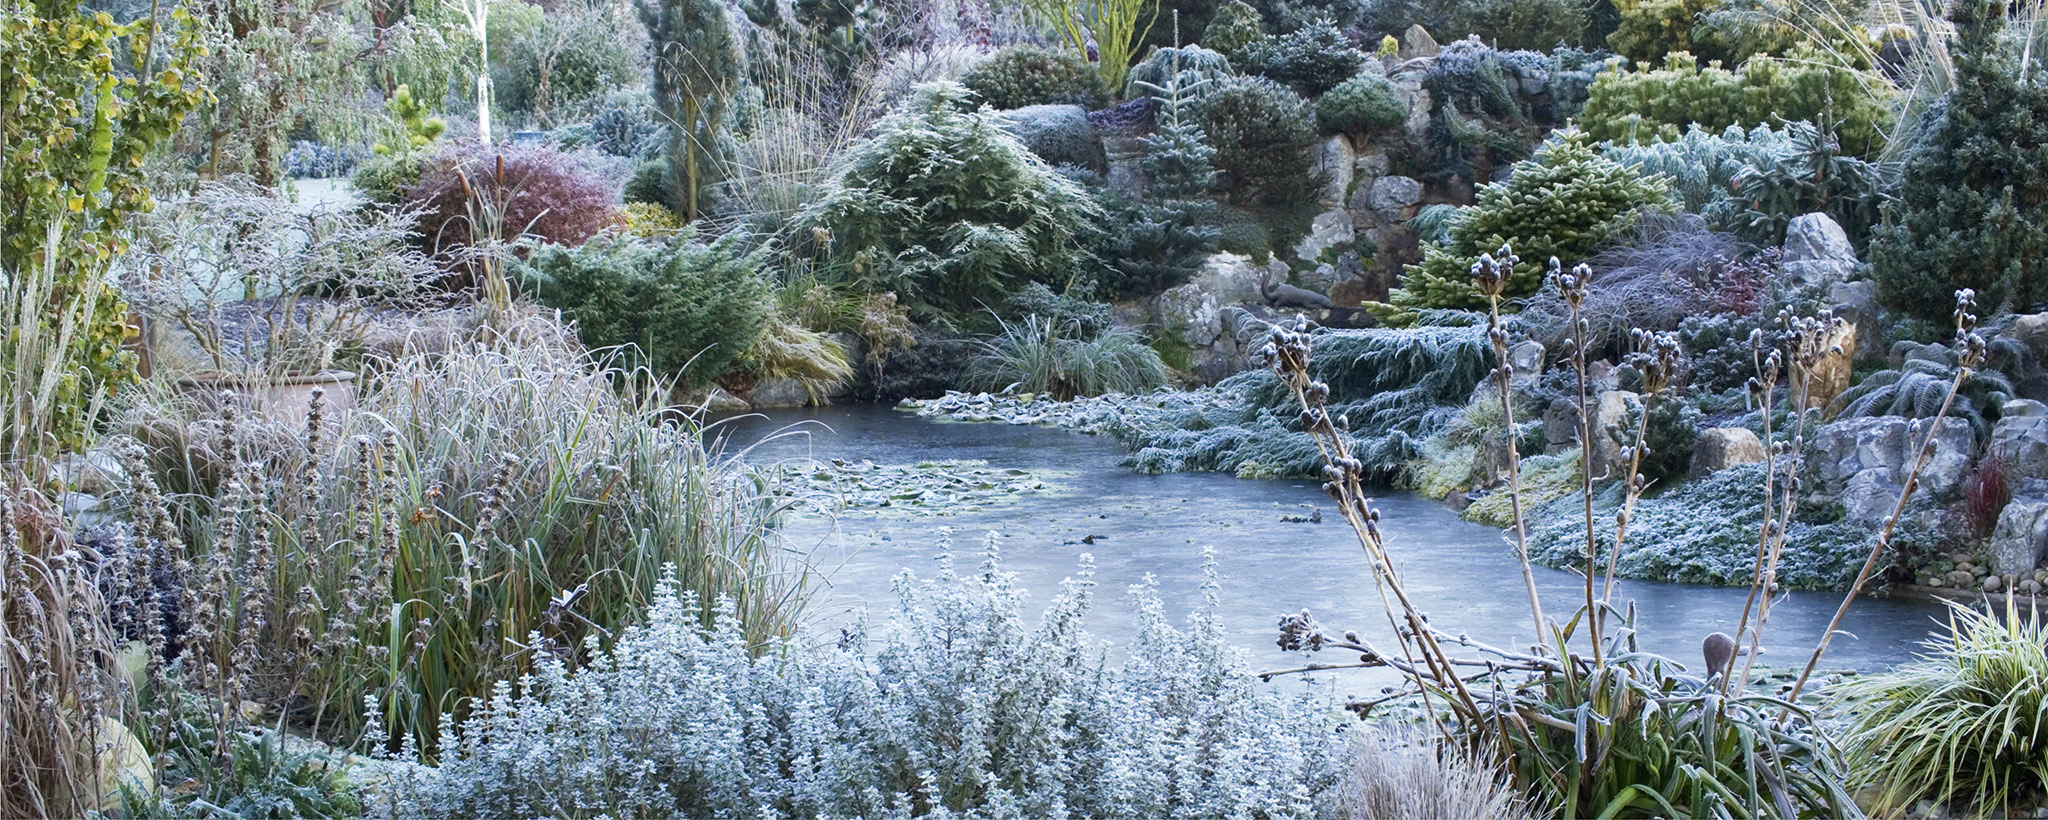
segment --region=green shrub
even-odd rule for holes
[[[1903,313],[1941,324],[1949,314],[1947,295],[1960,288],[1973,288],[1987,309],[2023,311],[2048,298],[2048,86],[2019,79],[2023,69],[2001,35],[2006,7],[1972,0],[1953,3],[1950,18],[1961,36],[1953,48],[1955,85],[1932,128],[1907,160],[1899,199],[1887,211],[1887,224],[1876,231],[1870,254],[1881,299]]]
[[[1322,698],[1279,696],[1252,676],[1209,605],[1184,628],[1170,626],[1150,585],[1133,590],[1135,633],[1115,665],[1082,625],[1092,600],[1093,573],[1087,559],[1036,620],[1019,611],[1024,594],[990,549],[979,568],[956,573],[950,545],[943,545],[936,579],[903,572],[896,580],[900,603],[877,629],[855,626],[838,644],[786,641],[753,658],[725,603],[706,608],[687,590],[664,586],[645,623],[622,632],[615,648],[578,671],[548,660],[531,680],[502,683],[465,724],[450,726],[452,740],[437,767],[400,766],[387,785],[394,815],[426,817],[525,816],[713,817],[767,814],[785,817],[980,816],[1193,817],[1298,817],[1332,809],[1343,772],[1347,736]]]
[[[1214,164],[1229,175],[1228,184],[1234,201],[1282,204],[1306,200],[1320,186],[1308,151],[1316,142],[1312,108],[1306,99],[1278,83],[1260,76],[1236,79],[1213,92],[1201,107],[1201,126],[1215,152]]]
[[[1639,208],[1666,209],[1670,205],[1663,181],[1595,154],[1588,134],[1574,129],[1563,132],[1530,159],[1516,165],[1510,180],[1485,185],[1478,194],[1478,204],[1460,212],[1451,228],[1451,242],[1444,246],[1426,245],[1422,265],[1408,267],[1401,287],[1390,294],[1389,302],[1401,312],[1435,308],[1484,309],[1488,304],[1472,284],[1470,269],[1478,256],[1508,244],[1523,260],[1505,289],[1504,298],[1522,298],[1534,293],[1542,282],[1545,261],[1554,256],[1567,264],[1588,259],[1634,224]]]
[[[1225,0],[1218,5],[1216,13],[1202,34],[1201,46],[1222,55],[1234,65],[1245,58],[1249,48],[1266,37],[1257,10],[1242,0]]]
[[[1732,467],[1673,487],[1661,495],[1641,499],[1629,521],[1627,545],[1615,566],[1620,577],[1683,583],[1743,585],[1751,582],[1763,521],[1762,463]],[[1853,580],[1868,552],[1868,527],[1837,523],[1814,523],[1796,515],[1788,531],[1777,579],[1789,588],[1840,589]],[[1553,567],[1583,567],[1586,538],[1582,493],[1575,492],[1531,512],[1529,545],[1532,561]],[[1619,506],[1618,492],[1610,490],[1596,497],[1595,522],[1611,522]],[[1613,543],[1612,528],[1601,526],[1599,534],[1600,561],[1604,563]]]
[[[1092,110],[1108,104],[1108,91],[1099,72],[1084,60],[1069,51],[1045,49],[1032,46],[1013,46],[1002,50],[964,76],[960,82],[983,102],[997,109],[1012,109],[1041,104],[1074,104]]]
[[[1616,0],[1614,6],[1618,15],[1618,27],[1605,38],[1608,48],[1631,61],[1653,63],[1662,61],[1673,52],[1691,53],[1695,51],[1694,38],[1695,23],[1701,15],[1718,5],[1718,0]]]
[[[1316,102],[1316,120],[1319,127],[1328,132],[1362,134],[1397,128],[1406,122],[1409,113],[1407,102],[1386,77],[1366,71],[1334,87]]]
[[[1925,651],[1914,661],[1884,672],[1852,679],[1835,691],[1832,700],[1846,714],[1845,753],[1851,759],[1867,762],[1852,772],[1871,792],[1873,814],[1903,815],[1921,799],[1932,799],[1954,815],[1998,816],[2048,789],[2048,632],[2031,609],[2024,619],[2011,598],[2002,616],[1950,601],[1949,631],[1924,641]]]
[[[1687,475],[1698,435],[1701,412],[1689,402],[1666,395],[1660,395],[1653,400],[1648,413],[1648,427],[1638,471],[1645,479],[1664,485],[1683,480]],[[1628,421],[1618,431],[1622,447],[1633,446],[1641,418],[1640,400],[1630,402]]]
[[[950,83],[924,86],[847,155],[820,197],[793,218],[790,237],[800,251],[814,252],[837,266],[860,288],[872,292],[894,291],[908,305],[925,314],[975,312],[1032,280],[1063,285],[1075,275],[1081,236],[1100,209],[1084,189],[1062,177],[1000,128],[992,112],[961,111],[964,89]]]
[[[668,208],[673,200],[674,182],[668,159],[664,156],[642,161],[636,166],[623,189],[621,195],[624,202],[653,204]]]
[[[1602,143],[1601,154],[1607,158],[1639,170],[1645,176],[1660,176],[1669,184],[1680,208],[1691,213],[1704,213],[1731,194],[1736,176],[1746,168],[1783,163],[1794,155],[1789,133],[1765,124],[1746,130],[1735,125],[1718,132],[1693,125],[1677,137],[1656,136],[1644,142],[1620,141]]]
[[[772,291],[763,269],[765,253],[744,251],[735,235],[707,244],[696,242],[694,231],[687,231],[668,242],[652,242],[615,235],[602,236],[576,249],[551,244],[535,249],[514,273],[541,303],[563,310],[587,345],[594,347],[633,346],[624,354],[629,365],[645,365],[663,378],[676,377],[691,385],[706,385],[731,371],[740,358],[754,347],[768,325]]]
[[[1253,42],[1245,48],[1242,61],[1234,61],[1244,72],[1259,74],[1286,85],[1306,97],[1319,96],[1359,73],[1366,60],[1366,55],[1355,48],[1329,20],[1321,19],[1283,36],[1264,38]]]
[[[1215,187],[1217,175],[1213,162],[1216,152],[1208,143],[1198,121],[1198,103],[1220,81],[1194,69],[1172,69],[1179,61],[1168,61],[1164,69],[1173,73],[1156,83],[1142,79],[1133,80],[1133,88],[1151,95],[1156,107],[1154,132],[1144,138],[1145,153],[1139,164],[1145,175],[1147,195],[1160,200],[1180,200],[1205,197]]]
[[[1480,33],[1496,48],[1507,51],[1528,50],[1543,52],[1562,47],[1571,48],[1588,46],[1587,37],[1593,3],[1583,0],[1489,0],[1470,5],[1471,24],[1458,30]]]
[[[1797,120],[1828,124],[1849,155],[1871,158],[1883,150],[1892,119],[1888,102],[1891,86],[1886,80],[1829,53],[1802,48],[1784,58],[1756,57],[1734,72],[1715,65],[1699,68],[1688,53],[1670,55],[1661,68],[1627,71],[1618,66],[1598,76],[1578,121],[1595,139],[1640,142],[1677,139],[1682,129],[1695,124],[1710,130]]]
[[[619,36],[606,13],[572,3],[539,16],[531,26],[506,39],[492,32],[493,49],[504,51],[491,62],[494,108],[509,114],[531,116],[542,127],[554,127],[570,121],[614,89],[635,84],[645,70],[631,39]],[[495,25],[501,16],[493,13],[491,20]]]

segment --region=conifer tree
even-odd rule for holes
[[[1938,323],[1947,320],[1951,302],[1941,296],[1960,288],[1974,288],[1981,303],[1994,309],[2025,309],[2048,297],[2048,87],[2022,79],[2020,59],[2000,41],[2007,5],[1999,0],[1956,0],[1949,16],[1960,38],[1953,49],[1956,83],[1924,143],[1907,159],[1901,197],[1887,209],[1887,224],[1875,231],[1871,254],[1881,298],[1899,309]]]
[[[703,191],[722,180],[724,159],[719,149],[727,106],[742,77],[740,54],[727,7],[718,0],[637,0],[639,14],[653,41],[655,60],[653,97],[669,128],[667,159],[674,201],[669,204],[685,222],[693,221],[704,212]]]

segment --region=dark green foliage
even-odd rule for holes
[[[674,179],[667,157],[658,157],[641,162],[636,168],[621,192],[623,201],[629,203],[641,202],[666,206],[674,200]]]
[[[1255,214],[1241,208],[1219,204],[1214,210],[1213,221],[1218,231],[1217,243],[1221,250],[1251,257],[1254,261],[1263,264],[1271,258],[1273,246],[1272,230]]]
[[[372,156],[356,166],[350,177],[353,190],[367,202],[382,205],[397,205],[404,200],[406,190],[416,184],[431,164],[432,157],[429,153],[408,151]]]
[[[917,313],[976,313],[1031,280],[1063,285],[1076,274],[1080,235],[1098,218],[1099,208],[1084,189],[1059,175],[1001,129],[992,113],[961,110],[966,91],[955,84],[927,85],[874,129],[872,136],[852,149],[818,199],[810,203],[793,219],[791,239],[834,264],[856,285],[871,292],[893,291]]]
[[[576,324],[580,338],[590,347],[635,346],[627,351],[628,366],[645,365],[662,377],[677,376],[690,385],[703,386],[726,374],[740,355],[751,349],[767,327],[773,292],[764,272],[765,252],[744,250],[738,236],[728,236],[708,244],[696,242],[693,232],[687,232],[670,243],[652,242],[608,234],[577,248],[548,244],[537,249],[514,271],[542,304],[561,309]]]
[[[1572,92],[1550,94],[1553,104],[1539,107],[1539,98],[1525,94],[1529,82],[1562,85],[1577,73],[1580,55],[1562,50],[1558,58],[1532,52],[1502,52],[1470,39],[1448,43],[1423,75],[1432,104],[1428,131],[1417,162],[1425,177],[1440,179],[1456,176],[1475,181],[1486,181],[1496,168],[1528,157],[1553,126],[1564,124]]]
[[[1057,293],[1043,283],[1032,283],[1007,298],[1005,305],[1007,315],[1018,317],[1037,316],[1047,319],[1062,327],[1073,327],[1082,338],[1090,338],[1114,326],[1114,317],[1110,304],[1090,300],[1070,293]]]
[[[1522,259],[1503,295],[1514,299],[1534,294],[1541,282],[1546,261],[1555,256],[1568,265],[1590,258],[1635,223],[1638,208],[1666,209],[1670,206],[1663,182],[1596,155],[1586,133],[1568,129],[1531,159],[1516,165],[1511,179],[1482,187],[1477,205],[1460,212],[1451,228],[1451,242],[1446,246],[1425,245],[1423,264],[1409,267],[1401,287],[1390,294],[1389,303],[1406,310],[1433,308],[1484,309],[1487,303],[1472,284],[1470,270],[1479,255],[1509,244]]]
[[[894,402],[904,398],[936,398],[957,387],[961,373],[979,353],[974,340],[950,335],[927,328],[919,328],[915,333],[914,344],[891,354],[882,364],[865,369],[863,382],[859,391],[862,398],[873,401]]]
[[[1749,341],[1753,329],[1766,332],[1766,352],[1776,340],[1769,314],[1760,312],[1752,315],[1724,314],[1698,315],[1685,319],[1676,331],[1689,356],[1688,385],[1697,392],[1716,393],[1744,387],[1748,380],[1756,376],[1758,358]]]
[[[706,209],[708,193],[726,177],[724,143],[730,101],[741,82],[740,55],[727,8],[715,0],[636,0],[639,16],[649,32],[655,57],[653,92],[655,102],[668,126],[668,154],[672,198],[666,202],[686,222],[695,220]]]
[[[1597,41],[1589,35],[1591,8],[1582,0],[1379,0],[1368,4],[1362,29],[1399,36],[1411,25],[1421,25],[1440,42],[1456,41],[1469,34],[1478,34],[1488,43],[1505,50],[1528,49],[1544,51],[1561,46],[1585,46]]]
[[[1349,418],[1354,454],[1365,462],[1367,472],[1382,481],[1394,480],[1419,453],[1423,439],[1451,424],[1466,403],[1472,388],[1493,365],[1492,351],[1481,327],[1443,327],[1396,330],[1323,330],[1314,335],[1313,375],[1331,387],[1330,411]],[[1298,431],[1298,407],[1277,375],[1264,369],[1242,373],[1206,390],[1160,398],[1157,404],[1132,407],[1111,431],[1135,452],[1130,461],[1144,473],[1215,469],[1248,477],[1315,476],[1323,462],[1310,437]]]
[[[1807,122],[1797,121],[1786,124],[1790,150],[1787,155],[1755,158],[1741,165],[1734,175],[1730,195],[1708,211],[1711,218],[1758,246],[1782,245],[1790,220],[1805,213],[1826,213],[1844,228],[1851,241],[1860,249],[1866,245],[1872,228],[1878,224],[1881,207],[1889,198],[1895,171],[1888,163],[1873,162],[1842,154],[1836,136]]]
[[[1376,73],[1366,72],[1340,83],[1316,102],[1316,117],[1318,126],[1327,132],[1362,134],[1397,128],[1406,121],[1409,112],[1407,102],[1386,78]]]
[[[363,808],[361,787],[347,780],[348,767],[342,760],[308,750],[286,750],[282,736],[240,728],[218,735],[205,708],[193,696],[175,695],[179,700],[168,731],[164,733],[165,748],[158,750],[158,758],[169,762],[160,777],[170,784],[192,784],[197,787],[145,793],[124,782],[120,796],[121,816],[135,820],[187,818],[221,813],[240,818],[340,818],[361,816]],[[223,736],[229,748],[218,748]]]
[[[1672,54],[1660,68],[1629,71],[1617,67],[1600,75],[1592,87],[1578,124],[1599,140],[1646,142],[1656,139],[1674,140],[1691,124],[1717,132],[1732,125],[1745,127],[1796,120],[1826,124],[1849,155],[1873,157],[1885,146],[1884,134],[1891,126],[1891,111],[1877,90],[1891,87],[1888,82],[1831,54],[1802,48],[1784,58],[1756,57],[1734,72],[1717,66],[1699,67],[1688,53]]]
[[[1957,353],[1942,344],[1915,345],[1901,341],[1900,345],[1911,347],[1903,352],[1900,368],[1874,372],[1836,398],[1828,410],[1836,417],[1852,417],[1893,415],[1911,418],[1927,418],[1938,414],[1954,380],[1959,363]],[[1950,416],[1967,420],[1981,437],[1987,434],[2005,402],[2011,398],[2015,388],[2007,375],[1995,369],[1981,367],[1972,369],[1948,412]],[[2025,356],[2011,339],[2001,338],[1992,342],[1996,353],[2013,360]]]
[[[1245,72],[1259,74],[1284,84],[1307,97],[1317,97],[1357,74],[1365,62],[1367,56],[1355,48],[1328,19],[1320,19],[1289,34],[1257,40],[1245,48],[1242,61],[1232,61]]]
[[[2024,310],[2048,298],[2048,87],[2037,80],[2020,82],[2017,59],[1998,36],[2004,24],[2005,5],[1977,0],[1957,0],[1950,15],[1961,37],[1954,48],[1955,86],[1923,143],[1907,160],[1899,200],[1887,213],[1887,225],[1875,231],[1871,254],[1881,298],[1901,312],[1940,322],[1950,313],[1950,294],[1958,288],[1975,288],[1979,303],[1989,310]]]
[[[1674,582],[1725,585],[1747,584],[1751,581],[1763,520],[1762,464],[1736,466],[1674,487],[1661,495],[1642,499],[1630,519],[1627,544],[1616,566],[1621,577]],[[1789,588],[1838,589],[1852,580],[1868,552],[1869,529],[1860,525],[1816,523],[1795,515],[1786,539],[1778,577]],[[1586,541],[1582,494],[1573,493],[1536,510],[1529,518],[1531,560],[1558,567],[1583,566]],[[1595,519],[1603,563],[1613,543],[1612,519],[1619,505],[1618,493],[1609,490],[1596,497]]]
[[[1199,41],[1204,48],[1215,51],[1234,63],[1245,58],[1247,50],[1266,36],[1257,10],[1241,0],[1227,0],[1221,3]]]
[[[1652,401],[1648,416],[1648,427],[1644,443],[1645,449],[1639,465],[1639,474],[1651,481],[1666,485],[1685,479],[1697,439],[1701,413],[1691,403],[1672,396],[1659,396]],[[1623,446],[1632,446],[1640,417],[1637,408],[1632,405],[1628,421],[1621,429]]]
[[[1220,233],[1216,228],[1202,224],[1203,217],[1214,210],[1207,202],[1175,201],[1159,204],[1136,202],[1112,195],[1104,200],[1105,217],[1090,238],[1091,251],[1101,264],[1094,277],[1096,295],[1101,298],[1119,299],[1152,295],[1183,283],[1200,270],[1209,254],[1217,250]]]
[[[962,78],[961,83],[983,102],[997,109],[1012,109],[1041,104],[1075,104],[1094,111],[1108,104],[1108,91],[1095,68],[1069,51],[1046,49],[1033,46],[1013,46],[1002,50]]]
[[[1229,175],[1228,185],[1233,201],[1281,204],[1306,200],[1320,185],[1307,152],[1316,140],[1312,109],[1307,100],[1281,84],[1262,77],[1239,78],[1212,92],[1201,109],[1201,125],[1215,151],[1215,165]]]

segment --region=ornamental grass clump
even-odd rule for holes
[[[1035,622],[1025,616],[1014,575],[999,568],[992,539],[979,569],[957,573],[945,547],[933,580],[904,571],[893,584],[901,603],[879,630],[855,623],[836,643],[814,648],[781,641],[756,657],[729,599],[705,608],[695,592],[672,580],[663,582],[643,625],[629,627],[579,671],[544,657],[530,678],[500,682],[466,721],[449,721],[438,766],[397,767],[385,790],[393,816],[859,816],[1304,817],[1329,812],[1342,797],[1347,737],[1328,700],[1310,693],[1287,699],[1259,686],[1216,618],[1213,561],[1209,568],[1210,601],[1182,629],[1169,625],[1152,584],[1134,585],[1136,633],[1119,665],[1081,625],[1094,591],[1088,558]]]
[[[152,563],[131,578],[176,577],[184,589],[175,621],[145,606],[129,630],[180,629],[168,642],[189,685],[212,693],[229,715],[238,699],[282,705],[317,735],[351,741],[362,722],[366,697],[387,727],[421,735],[430,748],[442,712],[462,713],[497,680],[525,674],[544,656],[572,663],[585,654],[584,637],[604,639],[638,618],[668,566],[682,586],[735,601],[739,627],[751,646],[789,632],[802,598],[803,565],[777,546],[772,530],[778,509],[759,476],[704,446],[692,421],[671,415],[650,395],[620,395],[616,385],[637,379],[560,343],[561,328],[543,322],[492,332],[447,354],[403,357],[372,383],[356,411],[336,418],[317,408],[299,430],[265,418],[144,416],[131,427],[147,453],[132,469],[140,551]]]
[[[2048,784],[2048,633],[2032,607],[2023,615],[2010,597],[2002,614],[1950,601],[1949,630],[1923,642],[1927,650],[1911,663],[1882,673],[1851,680],[1833,694],[1847,716],[1845,752],[1869,763],[1855,772],[1860,784],[1871,788],[1875,813],[1902,814],[1924,797],[1948,804],[1951,811],[1993,816],[2041,797]]]
[[[1061,401],[1113,392],[1138,394],[1165,385],[1168,373],[1158,354],[1131,330],[1111,327],[1088,335],[1076,320],[1062,323],[1032,314],[1017,324],[1002,322],[1003,333],[981,342],[982,354],[970,363],[964,379],[970,389],[1043,393]]]

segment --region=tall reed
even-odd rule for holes
[[[287,706],[317,733],[348,740],[361,727],[367,701],[388,728],[432,741],[442,712],[462,713],[497,680],[518,678],[542,657],[581,658],[587,637],[604,641],[639,616],[666,568],[707,599],[731,599],[751,643],[788,633],[804,598],[806,568],[773,533],[780,508],[761,476],[704,445],[692,419],[668,414],[652,394],[621,395],[617,385],[653,383],[562,345],[521,343],[517,324],[442,356],[413,355],[391,363],[353,413],[336,419],[317,409],[300,431],[263,418],[140,418],[131,429],[150,449],[150,470],[176,491],[168,498],[169,546],[187,591],[184,668],[225,707],[244,697]],[[154,489],[138,483],[132,499],[146,506]]]

